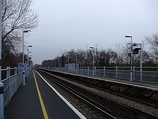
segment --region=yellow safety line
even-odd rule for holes
[[[45,106],[40,92],[37,81],[34,71],[33,70],[33,74],[36,87],[39,99],[42,110],[44,118],[45,119],[49,119]]]

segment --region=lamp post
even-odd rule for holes
[[[142,44],[140,44],[140,80],[142,83]]]
[[[92,65],[93,63],[93,77],[94,75],[94,47],[90,47],[91,50],[92,48],[91,52],[92,51],[93,58],[92,62],[93,61]]]
[[[133,68],[132,64],[133,66],[132,61],[133,54],[132,41],[132,36],[128,35],[124,37],[126,38],[130,38],[131,40],[131,47],[130,60],[131,69],[130,72],[130,81],[134,80],[133,79]]]
[[[28,78],[31,70],[31,66],[29,53],[32,53],[29,51],[29,47],[32,47],[32,45],[28,45],[30,46],[27,46],[27,76]]]
[[[133,43],[132,46],[138,46],[139,44],[140,48],[137,48],[133,49],[133,54],[138,54],[138,51],[140,51],[140,80],[142,83],[142,44],[140,43]]]
[[[23,54],[23,59],[22,57],[23,61],[23,82],[22,85],[26,85],[25,78],[25,68],[24,67],[25,67],[24,54],[24,34],[30,32],[30,30],[24,30],[22,33],[22,42]]]

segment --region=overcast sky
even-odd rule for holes
[[[63,51],[67,50],[68,51],[72,49],[83,49],[85,50],[91,46],[97,46],[98,49],[109,49],[107,48],[115,49],[116,44],[122,45],[130,39],[125,39],[125,35],[132,35],[133,39],[133,42],[141,43],[145,36],[150,36],[153,34],[158,33],[158,0],[33,0],[34,2],[32,8],[39,16],[39,23],[38,27],[31,32],[29,37],[25,38],[27,45],[31,45],[34,47],[30,48],[32,55],[32,59],[34,63],[41,64],[43,60],[52,59],[58,55],[59,57]]]

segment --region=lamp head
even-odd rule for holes
[[[27,46],[30,47],[32,47],[32,45]]]
[[[130,35],[128,35],[124,37],[128,38],[132,38],[132,36]]]

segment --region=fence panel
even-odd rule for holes
[[[16,73],[14,75],[10,76],[10,68],[9,70],[7,69],[2,71],[7,71],[6,75],[7,74],[8,75],[9,74],[9,76],[8,76],[4,79],[3,78],[2,82],[4,85],[4,92],[3,96],[4,102],[4,107],[8,104],[15,93],[20,85],[21,85],[22,81],[22,72]]]
[[[78,69],[73,70],[75,71],[71,71],[71,73],[76,73],[80,74],[85,75],[104,77],[116,79],[125,80],[130,81],[131,75],[130,76],[131,71],[131,67],[107,67],[103,66],[105,67],[81,67]],[[133,66],[132,71],[132,81],[141,81],[141,74],[142,76],[142,81],[145,82],[158,83],[158,67],[143,67],[142,70],[142,74],[140,68],[141,67],[137,67]],[[55,70],[56,69],[61,69],[59,68],[51,68]],[[69,71],[67,70],[66,70],[67,72]],[[61,68],[62,69],[65,67]]]

